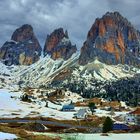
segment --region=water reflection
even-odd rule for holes
[[[77,133],[72,133],[74,134],[65,134],[61,137],[63,137],[62,140],[85,140],[85,136],[83,135],[81,135]]]

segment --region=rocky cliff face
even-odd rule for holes
[[[118,12],[114,12],[114,13],[107,12],[101,19],[97,18],[95,22],[92,26],[88,33],[87,38],[83,45],[81,49],[81,54],[79,60],[79,64],[84,65],[92,61],[96,58],[97,58],[102,62],[104,62],[108,64],[119,64],[117,63],[128,64],[138,66],[140,66],[140,32],[137,31],[126,18],[122,17]]]
[[[64,33],[63,28],[60,28],[55,30],[49,35],[48,35],[45,43],[44,50],[44,55],[50,54],[48,55],[52,56],[50,57],[55,60],[59,58],[64,58],[62,59],[66,60],[71,57],[73,53],[75,53],[77,49],[76,50],[76,45],[72,45],[70,40],[69,39],[67,31],[65,32]]]
[[[42,50],[38,41],[33,31],[33,29],[31,25],[27,25],[27,24],[21,27],[17,29],[16,29],[11,38],[11,41],[9,41],[5,42],[3,46],[0,49],[0,59],[4,64],[9,65],[13,65],[11,64],[18,65],[29,65],[34,63],[39,60],[39,56],[41,55],[41,50]]]

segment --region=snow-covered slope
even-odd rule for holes
[[[131,78],[136,74],[140,73],[140,70],[132,66],[122,65],[109,65],[102,63],[97,60],[96,60],[91,63],[86,64],[88,65],[83,66],[75,65],[71,67],[68,68],[71,73],[68,77],[65,73],[66,70],[61,71],[61,73],[56,76],[52,81],[51,86],[53,86],[57,88],[63,88],[63,87],[69,90],[77,93],[82,95],[84,97],[92,97],[100,95],[106,94],[106,91],[105,86],[109,84],[111,82],[115,82],[125,78]],[[67,76],[62,76],[64,74]]]
[[[140,73],[140,70],[131,66],[125,65],[109,65],[99,62],[97,59],[91,63],[86,64],[88,65],[83,66],[79,66],[79,68],[74,70],[73,73],[73,75],[77,76],[78,78],[79,76],[80,75],[85,78],[89,79],[92,78],[103,81],[110,80],[117,80],[124,77],[131,77],[135,75],[133,74]]]
[[[0,62],[0,88],[4,87],[8,87],[7,86],[11,81],[12,73],[10,71],[11,68],[7,66]]]
[[[8,70],[8,66],[4,65],[1,61],[0,64],[0,74],[2,75],[3,74],[10,75],[11,74],[9,68]]]
[[[107,93],[105,86],[109,83],[113,81],[117,81],[123,78],[128,77],[132,77],[136,74],[140,73],[140,70],[132,66],[122,65],[108,65],[100,62],[96,60],[83,66],[78,65],[78,54],[74,54],[71,58],[66,61],[60,59],[55,61],[51,59],[51,58],[47,56],[41,59],[36,63],[29,66],[6,66],[0,63],[1,70],[0,68],[0,88],[4,88],[0,91],[0,117],[14,117],[43,116],[48,117],[53,116],[54,118],[65,119],[72,119],[74,113],[67,113],[67,115],[64,113],[59,111],[60,108],[62,108],[63,103],[67,102],[70,98],[74,102],[75,102],[81,99],[81,95],[87,98],[94,97],[97,95],[102,95],[99,97],[106,98],[103,93]],[[52,103],[48,101],[50,109],[45,107],[46,101],[46,97],[48,93],[51,93],[51,90],[55,90],[57,89],[63,89],[67,95],[65,94],[64,100],[60,99],[60,105]],[[29,87],[37,89],[37,91],[39,87],[43,92],[38,95],[39,91],[34,94],[35,99],[36,97],[35,103],[25,103],[20,101],[19,97],[26,93],[21,88],[25,88]],[[15,96],[17,98],[11,98],[11,96]],[[44,98],[41,100],[42,93]],[[3,89],[10,89],[7,91]],[[79,96],[75,93],[81,94]],[[19,93],[19,87],[21,91]],[[121,94],[120,98],[123,95]],[[8,91],[12,91],[12,93]],[[6,102],[2,102],[5,100]],[[135,83],[138,85],[140,84]],[[107,98],[110,99],[110,97]]]
[[[76,52],[71,58],[66,61],[62,60],[64,59],[59,59],[55,61],[48,56],[45,57],[41,59],[36,63],[31,65],[32,66],[20,66],[20,68],[17,68],[17,67],[12,70],[12,74],[13,72],[15,75],[14,83],[19,83],[17,82],[21,81],[22,85],[26,86],[27,85],[33,87],[31,86],[37,87],[41,85],[47,85],[45,84],[50,83],[55,76],[56,75],[61,71],[67,67],[74,65],[77,61],[78,57],[78,55]]]
[[[73,81],[77,81],[79,82],[83,80],[87,83],[87,86],[90,86],[91,81],[95,80],[100,81],[108,81],[117,80],[121,78],[128,77],[133,77],[136,73],[140,73],[140,70],[132,66],[124,65],[109,65],[102,63],[97,60],[96,60],[91,63],[86,64],[88,65],[82,66],[78,65],[78,58],[79,56],[76,52],[71,58],[66,61],[62,60],[64,59],[59,59],[55,61],[48,56],[42,58],[36,63],[29,66],[12,66],[8,67],[1,63],[0,64],[1,69],[0,70],[0,78],[1,82],[0,86],[3,87],[13,87],[13,88],[17,87],[17,85],[21,87],[27,87],[27,86],[36,88],[42,86],[46,86],[57,80],[61,79],[61,82],[67,83],[73,80]]]

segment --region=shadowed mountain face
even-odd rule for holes
[[[50,54],[48,55],[52,56],[50,57],[55,60],[59,58],[63,58],[65,60],[69,59],[72,55],[72,54],[76,52],[77,48],[76,50],[76,45],[72,45],[70,39],[69,41],[68,33],[66,30],[64,33],[63,28],[60,28],[55,30],[49,35],[48,35],[45,43],[44,50],[44,55]]]
[[[4,64],[9,65],[13,65],[11,64],[18,65],[29,65],[34,63],[38,61],[41,54],[41,50],[42,50],[40,45],[33,31],[33,29],[31,25],[26,24],[21,27],[17,29],[16,29],[11,38],[11,41],[9,41],[5,42],[3,46],[0,49],[0,58]]]
[[[124,64],[128,64],[136,66],[140,66],[140,34],[131,24],[127,19],[123,17],[117,12],[112,13],[108,12],[101,18],[97,18],[95,22],[92,26],[88,33],[87,38],[83,45],[81,49],[81,54],[79,60],[79,64],[84,65],[92,61],[96,58],[102,62],[109,64],[117,64],[119,63]]]

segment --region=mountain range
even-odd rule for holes
[[[0,72],[0,78],[1,82],[0,87],[17,88],[24,88],[28,87],[37,88],[62,88],[80,94],[84,97],[88,98],[97,96],[99,97],[103,97],[109,100],[123,100],[129,103],[136,104],[135,100],[139,95],[139,86],[140,82],[139,77],[140,69],[139,71],[140,63],[140,32],[134,28],[132,24],[118,12],[107,12],[103,17],[97,18],[91,27],[83,44],[80,54],[77,51],[76,45],[72,44],[67,31],[62,28],[55,29],[51,34],[47,36],[45,43],[44,48],[42,49],[36,36],[31,25],[26,24],[15,30],[12,36],[10,41],[6,41],[0,49],[0,64],[2,68]],[[43,57],[40,56],[43,52]],[[134,89],[128,91],[127,89]]]

